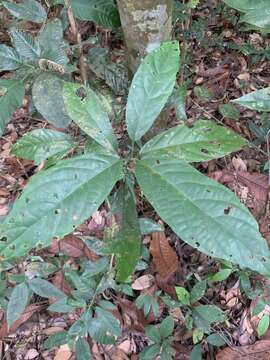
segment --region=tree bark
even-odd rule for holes
[[[170,40],[172,29],[172,18],[173,0],[117,0],[123,30],[126,44],[128,51],[128,62],[131,72],[134,73],[139,65],[142,58],[157,47],[164,41]]]

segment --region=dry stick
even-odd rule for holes
[[[78,30],[77,24],[72,10],[70,0],[63,0],[65,1],[65,5],[67,8],[67,12],[70,25],[73,34],[76,39],[77,44],[79,49],[79,61],[80,71],[83,82],[85,86],[87,83],[87,76],[86,63],[85,58],[83,52],[83,47],[80,33]]]

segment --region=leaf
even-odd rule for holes
[[[227,4],[229,6],[239,11],[243,12],[247,12],[251,10],[255,10],[259,8],[261,8],[267,5],[268,5],[268,0],[257,0],[255,3],[254,0],[223,0],[223,2]]]
[[[226,280],[230,275],[231,274],[233,270],[229,268],[224,268],[226,269],[223,269],[219,271],[215,274],[209,277],[209,280],[212,282],[217,282]]]
[[[206,290],[207,284],[205,280],[201,281],[200,281],[195,284],[190,293],[190,300],[191,304],[193,304],[200,300],[204,295]]]
[[[121,334],[121,330],[119,322],[111,313],[98,307],[95,309],[96,317],[90,320],[88,328],[88,331],[91,337],[96,341],[102,344],[112,344],[115,342],[115,338],[119,337]]]
[[[38,23],[42,23],[46,20],[47,16],[46,11],[42,5],[37,1],[33,0],[23,0],[22,2],[18,3],[14,3],[7,1],[3,1],[2,3],[7,10],[15,17],[22,20],[34,22]]]
[[[150,245],[150,252],[153,258],[153,261],[156,267],[158,273],[163,277],[167,277],[171,275],[177,271],[178,267],[178,258],[175,250],[170,245],[164,233],[165,232],[154,232],[152,235]]]
[[[238,360],[253,359],[268,360],[270,355],[270,350],[269,344],[270,346],[270,341],[268,338],[267,340],[263,340],[257,341],[253,344],[252,345],[240,346],[236,348],[227,347],[224,349],[218,352],[216,356],[216,360]]]
[[[139,223],[141,234],[144,235],[152,234],[154,232],[163,232],[164,230],[164,228],[160,225],[157,223],[156,223],[150,219],[144,217],[140,217],[142,218],[139,218]]]
[[[67,344],[61,346],[60,347],[56,352],[54,359],[55,360],[70,360],[72,355],[72,352]]]
[[[172,103],[175,107],[176,112],[176,116],[177,120],[187,120],[186,109],[186,103],[187,91],[185,87],[183,86],[179,86],[175,91],[173,95]]]
[[[0,231],[2,236],[6,236],[8,240],[0,242],[0,251],[1,255],[8,258],[26,255],[31,248],[38,246],[44,247],[48,246],[53,237],[57,237],[62,238],[73,230],[96,211],[100,205],[106,198],[114,185],[122,176],[122,163],[117,156],[88,154],[60,161],[54,166],[32,177],[25,189],[23,193],[14,205],[12,210],[0,226]]]
[[[214,346],[221,347],[219,346],[224,346],[226,343],[226,339],[225,335],[221,336],[221,335],[217,333],[214,333],[210,335],[206,338],[206,341],[210,344]]]
[[[40,57],[40,49],[39,45],[31,35],[23,31],[19,30],[15,28],[12,28],[9,33],[11,38],[12,43],[16,50],[20,55],[21,58],[27,60],[34,60]]]
[[[240,150],[247,143],[244,139],[227,128],[220,126],[211,121],[205,120],[198,120],[191,128],[184,125],[179,125],[159,134],[146,143],[141,150],[141,154],[143,158],[163,156],[166,156],[170,159],[182,159],[188,162],[196,162],[205,161],[221,157],[231,153],[231,152]]]
[[[133,194],[125,182],[118,190],[116,195],[119,211],[116,215],[119,219],[119,227],[112,239],[109,239],[108,243],[109,251],[115,254],[116,260],[117,279],[119,282],[123,282],[127,280],[128,276],[132,274],[139,260],[141,252],[141,234],[137,215],[136,204],[134,200]]]
[[[258,231],[258,225],[250,213],[231,191],[206,177],[191,166],[183,161],[156,158],[136,161],[136,177],[143,193],[160,216],[183,241],[209,255],[236,263],[242,267],[246,267],[264,274],[269,274],[270,268],[267,244]]]
[[[15,286],[12,292],[8,303],[7,314],[7,321],[9,326],[10,326],[17,320],[18,320],[24,311],[26,307],[28,301],[29,295],[29,291],[28,286],[24,283],[22,283],[16,286]]]
[[[0,71],[4,71],[15,70],[19,68],[22,64],[22,61],[19,54],[11,47],[9,47],[3,44],[0,44]]]
[[[91,360],[92,358],[91,352],[90,349],[88,342],[84,339],[83,338],[79,338],[76,342],[76,360]]]
[[[267,331],[269,327],[269,321],[270,323],[269,316],[270,315],[265,315],[267,314],[263,315],[259,322],[258,326],[257,327],[257,331],[258,337],[260,337],[264,335]]]
[[[240,115],[240,111],[234,106],[231,104],[223,104],[219,106],[219,111],[224,118],[234,119],[235,120],[239,120]]]
[[[157,355],[159,355],[161,349],[161,345],[159,344],[153,344],[155,345],[148,346],[143,349],[143,350],[140,354],[140,360],[151,360],[156,359]]]
[[[202,351],[201,344],[198,344],[194,346],[190,354],[189,359],[190,360],[202,360]]]
[[[160,343],[161,341],[161,336],[159,330],[156,326],[146,326],[145,329],[146,336],[152,341],[156,343]]]
[[[63,98],[63,91],[64,81],[58,77],[52,74],[47,73],[42,74],[36,79],[32,88],[32,96],[34,105],[36,108],[44,118],[57,127],[67,127],[71,120],[66,111]]]
[[[19,157],[26,159],[34,160],[37,165],[43,160],[45,160],[55,155],[60,154],[65,154],[75,146],[73,139],[68,135],[64,133],[48,129],[37,129],[29,132],[17,141],[12,147],[12,153]]]
[[[82,85],[73,83],[65,83],[63,93],[64,101],[67,112],[74,122],[88,135],[101,145],[108,149],[113,151],[117,147],[116,140],[108,115],[95,92],[89,88],[83,88],[84,94],[83,100],[78,93],[81,88],[82,90]]]
[[[149,274],[145,275],[143,275],[138,278],[134,281],[132,285],[132,289],[137,290],[143,290],[148,288],[152,286],[154,282],[154,278],[153,275]]]
[[[194,93],[197,98],[199,98],[200,101],[204,102],[208,102],[212,100],[213,98],[213,93],[204,86],[198,86],[194,87]]]
[[[106,268],[107,270],[109,266],[108,259],[105,257],[103,257],[95,261],[89,261],[84,264],[84,266],[85,272],[83,276],[86,275],[89,277],[90,277],[94,276],[103,272],[105,272]]]
[[[118,11],[116,6],[112,0],[72,0],[72,9],[75,16],[81,20],[92,21],[96,22],[99,25],[103,26],[107,28],[114,28],[120,26],[120,19]]]
[[[268,87],[263,89],[252,92],[237,99],[230,101],[232,102],[248,108],[252,110],[263,111],[270,111],[270,87]]]
[[[190,294],[184,287],[180,287],[179,286],[175,287],[175,288],[178,300],[184,305],[190,305]]]
[[[173,334],[174,326],[174,319],[170,316],[168,316],[161,322],[160,327],[160,334],[162,338],[166,338]]]
[[[0,137],[4,133],[5,127],[14,111],[18,109],[22,104],[23,99],[25,90],[24,91],[24,86],[23,82],[16,80],[12,79],[8,80],[0,79],[0,90],[4,90],[4,95],[0,96],[0,109],[1,107],[0,116]]]
[[[43,344],[44,348],[46,349],[50,349],[54,347],[58,347],[58,348],[62,345],[66,344],[68,340],[67,339],[67,333],[66,331],[62,331],[52,335],[48,338],[47,338]]]
[[[210,325],[212,324],[224,322],[226,319],[226,317],[222,310],[217,307],[218,306],[212,305],[202,305],[195,307],[192,311],[192,315],[197,327],[205,332],[209,332],[210,330]]]
[[[173,90],[179,66],[179,46],[178,42],[166,42],[145,57],[134,76],[129,93],[126,112],[126,118],[128,133],[130,137],[133,141],[137,141],[148,131],[166,103]]]
[[[49,298],[62,299],[66,297],[65,293],[64,293],[52,284],[46,280],[39,278],[34,278],[29,282],[29,286],[32,291],[38,295],[45,298]]]
[[[257,8],[256,10],[252,10],[248,12],[242,17],[242,21],[244,21],[254,26],[256,26],[260,28],[266,28],[266,29],[270,27],[270,9],[269,4],[265,6],[267,7]]]

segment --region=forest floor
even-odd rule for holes
[[[200,118],[213,120],[230,128],[248,140],[249,146],[238,153],[220,159],[202,163],[197,166],[200,171],[231,189],[251,211],[258,221],[261,231],[265,238],[270,240],[270,214],[268,204],[268,178],[267,169],[268,155],[266,137],[269,128],[269,119],[259,113],[239,107],[225,113],[220,106],[251,91],[270,85],[270,39],[257,32],[243,31],[236,14],[229,9],[221,11],[221,3],[217,1],[204,5],[193,11],[187,27],[183,30],[181,22],[175,24],[175,37],[186,51],[185,61],[178,79],[184,79],[188,90],[186,111],[189,124]],[[114,315],[121,321],[122,333],[115,345],[101,345],[91,341],[92,351],[96,359],[139,359],[139,354],[148,342],[144,333],[144,326],[151,324],[159,324],[169,311],[165,303],[158,299],[158,315],[156,319],[152,311],[147,316],[135,306],[135,300],[142,294],[154,296],[160,291],[175,298],[175,286],[182,286],[189,290],[194,279],[208,279],[220,270],[219,263],[185,244],[166,227],[164,231],[145,235],[142,240],[150,255],[132,277],[131,286],[134,295],[130,296],[107,290],[103,296],[115,303]],[[214,326],[212,330],[226,337],[226,345],[220,349],[202,341],[203,358],[220,360],[243,359],[270,359],[270,330],[258,340],[256,330],[258,323],[264,314],[270,313],[269,306],[256,315],[251,315],[259,298],[250,299],[240,283],[239,271],[232,272],[227,278],[210,282],[202,303],[216,305],[226,313],[228,319],[222,325]],[[80,315],[80,310],[64,314],[47,312],[48,301],[36,296],[19,320],[8,330],[4,313],[0,309],[0,357],[5,360],[16,359],[44,359],[67,360],[76,358],[66,345],[48,350],[43,343],[49,336],[68,329]],[[15,112],[0,142],[0,217],[4,217],[9,211],[11,205],[32,176],[43,168],[44,164],[38,167],[30,160],[19,159],[10,153],[11,147],[22,135],[35,128],[54,128],[32,111],[31,103],[26,95],[23,107]],[[76,264],[76,259],[83,256],[92,260],[93,253],[83,245],[80,238],[92,236],[102,239],[103,233],[110,220],[109,210],[104,205],[94,216],[77,229],[74,233],[35,255],[45,263],[62,253],[66,254],[62,263]],[[117,63],[123,63],[124,46],[119,31],[108,32],[88,22],[80,22],[79,27],[84,39],[90,34],[96,35],[102,46],[108,49],[113,61]],[[184,316],[180,308],[170,312],[176,322],[174,335],[175,360],[188,359],[193,346],[192,332],[186,328]],[[3,275],[11,288],[15,278],[27,269],[28,273],[36,271],[25,261],[14,268],[5,270]],[[50,277],[53,284],[68,294],[72,290],[70,285],[64,278],[63,271],[59,270]],[[168,252],[170,259],[176,259],[176,271],[164,274],[162,261],[164,254],[156,255],[160,251]],[[139,214],[163,225],[150,206],[139,201]],[[8,43],[7,29],[9,25],[8,13],[3,10],[0,31],[0,41]],[[250,275],[250,281],[252,290],[259,285],[265,290],[270,284],[260,276]],[[121,118],[114,126],[120,139],[123,135],[124,126]],[[175,109],[170,107],[171,124],[176,124]],[[73,124],[67,131],[76,136],[79,131]],[[28,29],[36,33],[37,26],[27,23]],[[72,37],[67,29],[65,38],[72,42]],[[120,105],[123,97],[119,94],[116,99]],[[9,78],[9,73],[1,73],[2,78]]]

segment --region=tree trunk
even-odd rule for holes
[[[128,51],[128,61],[131,72],[134,73],[139,65],[142,58],[165,41],[170,40],[172,29],[172,18],[173,0],[117,0],[126,44]]]

